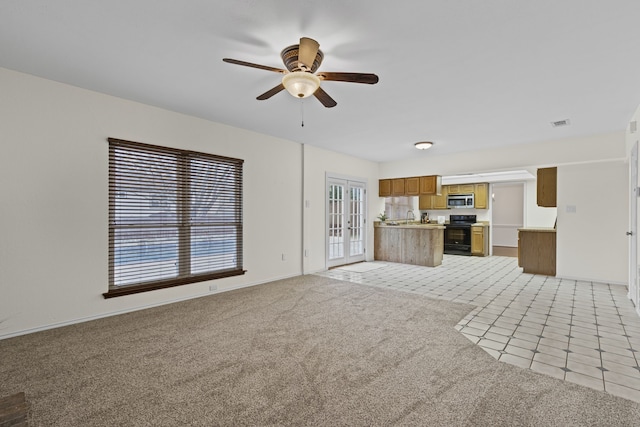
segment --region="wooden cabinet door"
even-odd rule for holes
[[[442,186],[442,190],[440,195],[436,195],[432,196],[433,200],[433,209],[447,209],[447,200],[448,190],[448,186]]]
[[[474,192],[474,184],[460,184],[459,187],[459,193],[462,194],[473,194]]]
[[[474,204],[476,209],[488,209],[488,183],[481,183],[475,184],[474,195]]]
[[[537,205],[543,207],[557,207],[557,167],[552,167],[550,168],[541,168],[537,170]]]
[[[420,195],[432,195],[441,194],[441,176],[424,176],[420,178]]]
[[[391,179],[383,179],[379,180],[379,197],[387,197],[391,196]]]
[[[460,186],[459,184],[456,184],[452,185],[446,185],[448,194],[460,194]]]
[[[484,226],[471,226],[471,251],[472,255],[477,255],[484,256]]]
[[[410,178],[405,178],[405,195],[410,196],[418,196],[420,193],[420,177],[412,177]]]
[[[395,178],[397,179],[392,179],[391,191],[391,195],[394,196],[404,196],[405,194],[406,189],[405,184],[405,178]]]
[[[523,269],[523,273],[534,274],[539,274],[551,276],[556,276],[556,232],[529,230],[519,230],[518,251],[519,249],[519,264]]]
[[[419,196],[419,210],[430,210],[434,209],[434,205],[433,200],[435,196],[424,195],[420,195],[422,196]]]

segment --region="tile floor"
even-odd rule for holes
[[[325,276],[363,284],[421,294],[433,298],[470,304],[476,306],[456,327],[459,332],[500,361],[640,402],[640,318],[628,298],[626,286],[562,279],[540,275],[524,274],[518,266],[516,258],[497,256],[483,258],[445,255],[442,266],[434,268],[383,262],[373,262],[337,268],[318,274]]]

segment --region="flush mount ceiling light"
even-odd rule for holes
[[[300,98],[305,98],[314,94],[320,85],[320,79],[315,75],[311,73],[303,71],[296,71],[286,74],[282,79],[282,84],[292,96]]]
[[[427,141],[423,141],[425,142],[418,142],[414,144],[415,148],[416,148],[420,150],[426,150],[432,147],[433,146],[433,142]]]

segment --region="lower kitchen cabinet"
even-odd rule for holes
[[[524,273],[545,275],[552,276],[556,276],[556,230],[552,228],[533,228],[529,229],[518,229],[518,265],[523,268]]]
[[[480,225],[471,225],[471,254],[475,256],[489,256],[489,239],[488,226]]]

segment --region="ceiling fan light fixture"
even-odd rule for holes
[[[422,142],[418,142],[414,144],[415,148],[419,149],[420,150],[426,150],[432,147],[433,146],[433,142],[428,141],[424,141]]]
[[[299,98],[305,98],[313,95],[320,85],[320,79],[315,75],[309,72],[299,71],[295,71],[284,75],[282,79],[282,84],[292,96]]]

